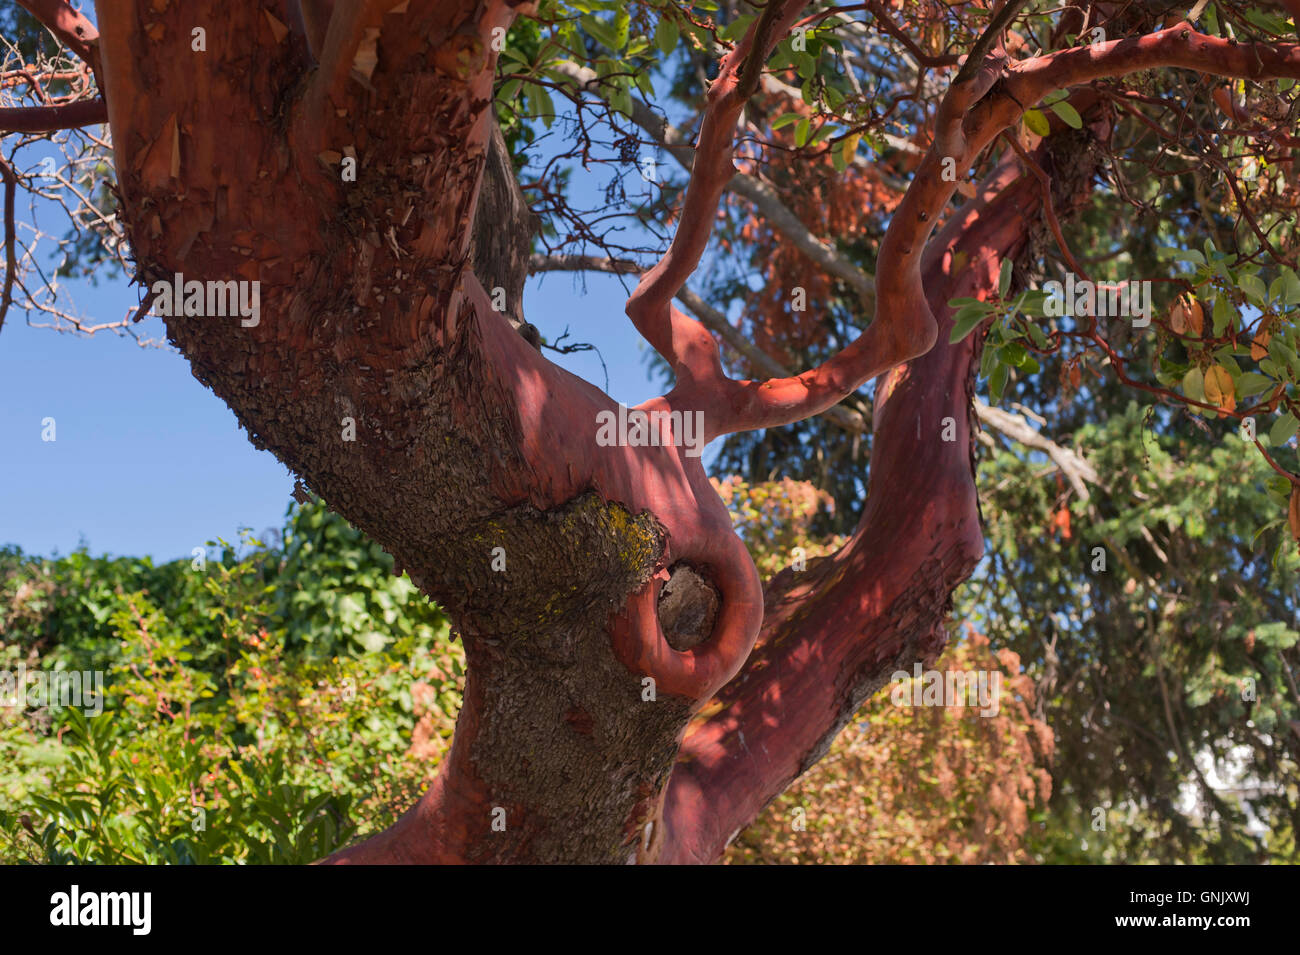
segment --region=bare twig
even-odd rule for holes
[[[17,182],[16,177],[11,167],[4,159],[0,157],[0,173],[3,177],[5,186],[4,211],[6,271],[2,297],[0,297],[0,330],[3,329],[4,320],[12,300],[12,291],[17,269],[16,257],[14,250],[15,232],[14,207]]]

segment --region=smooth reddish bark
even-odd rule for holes
[[[108,118],[106,106],[102,100],[89,100],[63,105],[0,109],[0,133],[20,132],[35,133],[82,127],[106,122]]]

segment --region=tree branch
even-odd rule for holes
[[[1091,499],[1086,484],[1099,484],[1099,476],[1094,468],[1073,450],[1057,444],[1033,429],[1025,418],[987,405],[977,400],[975,405],[979,420],[1026,447],[1044,452],[1058,467],[1070,482],[1078,497],[1085,502]]]
[[[1164,67],[1178,67],[1218,76],[1248,79],[1300,78],[1300,43],[1243,43],[1201,34],[1185,21],[1151,34],[1062,51],[1017,62],[1009,66],[1005,92],[971,115],[975,127],[1000,119],[1018,102],[1029,108],[1052,90],[1071,87],[1097,79]]]
[[[756,370],[775,377],[784,377],[790,373],[782,365],[754,344],[729,322],[723,313],[709,304],[689,286],[682,286],[676,297],[706,326],[752,363]],[[533,256],[530,265],[530,274],[549,271],[593,271],[614,274],[639,274],[645,270],[636,263],[628,260],[585,255],[539,254]],[[869,425],[857,411],[836,404],[823,415],[850,433],[868,433]]]
[[[550,254],[532,254],[529,265],[529,275],[553,271],[592,271],[613,274],[640,274],[646,270],[635,261],[590,255],[551,253]]]
[[[0,331],[2,331],[5,318],[12,301],[12,289],[16,278],[17,265],[14,247],[15,239],[15,224],[14,211],[17,182],[15,174],[7,161],[0,157],[0,174],[3,178],[5,187],[4,206],[4,237],[6,269],[2,296],[0,294]]]
[[[953,86],[960,86],[971,82],[985,65],[984,61],[990,49],[998,41],[1001,34],[1030,0],[1007,0],[977,40],[952,83]]]
[[[875,279],[836,250],[833,245],[814,235],[782,200],[775,190],[760,177],[737,170],[727,184],[727,189],[750,202],[769,224],[813,262],[845,282],[862,297],[862,317],[869,320],[875,309]],[[654,111],[639,98],[633,98],[632,121],[668,152],[688,172],[693,168],[694,152],[680,130]],[[594,70],[566,60],[555,68],[585,90],[600,95],[601,80]],[[911,143],[902,143],[906,147],[914,148]]]
[[[664,815],[669,834],[661,862],[710,862],[765,804],[822,757],[839,730],[894,671],[935,656],[946,640],[944,622],[952,588],[974,568],[983,550],[971,454],[970,373],[978,348],[977,335],[952,345],[944,335],[928,353],[893,370],[877,387],[870,485],[864,513],[848,544],[835,555],[784,571],[767,584],[762,634],[744,669],[691,726],[670,781]],[[971,256],[971,267],[953,272],[938,256],[930,257],[926,272],[932,308],[947,316],[947,300],[956,295],[980,295],[997,286],[997,260],[1025,240],[1025,209],[1037,191],[1024,177],[967,230],[958,248]],[[940,438],[944,427],[955,427],[954,441]]]
[[[85,17],[64,0],[19,0],[20,4],[52,32],[62,43],[93,68],[97,68],[97,46],[99,35],[94,25]]]
[[[0,109],[0,133],[20,132],[25,133],[39,133],[81,127],[108,122],[107,107],[102,97],[58,106],[21,107]]]
[[[733,145],[737,121],[777,37],[785,33],[805,6],[804,0],[771,0],[734,49],[722,61],[719,74],[709,90],[691,177],[683,202],[681,216],[667,253],[647,272],[627,302],[626,311],[640,333],[670,363],[681,384],[692,390],[702,387],[711,392],[723,379],[717,344],[700,323],[673,309],[671,301],[698,265],[711,234],[720,196],[734,173]]]
[[[726,382],[725,417],[713,416],[719,433],[785,424],[822,411],[876,375],[931,348],[938,324],[926,301],[920,263],[935,222],[952,197],[958,180],[992,139],[1017,120],[1027,106],[1037,103],[1047,92],[1095,79],[1163,66],[1179,66],[1225,76],[1252,78],[1300,77],[1300,45],[1237,44],[1195,33],[1187,23],[1141,37],[1063,51],[1004,66],[1002,60],[971,67],[964,82],[953,81],[939,109],[935,139],[892,218],[877,260],[877,317],[860,337],[820,367],[794,378],[763,382]],[[1012,0],[981,39],[992,43],[994,29],[1017,4]],[[986,97],[1004,71],[1003,91]],[[943,175],[947,160],[955,164],[956,177]]]

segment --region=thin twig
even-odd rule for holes
[[[14,208],[17,179],[10,165],[0,157],[0,173],[3,177],[5,185],[4,212],[6,269],[3,293],[0,297],[0,330],[2,330],[5,318],[12,300],[12,291],[17,269],[16,257],[14,252],[15,230]]]

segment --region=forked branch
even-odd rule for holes
[[[94,25],[65,0],[19,0],[20,4],[56,35],[58,40],[94,68],[97,67],[97,46],[99,34]]]

